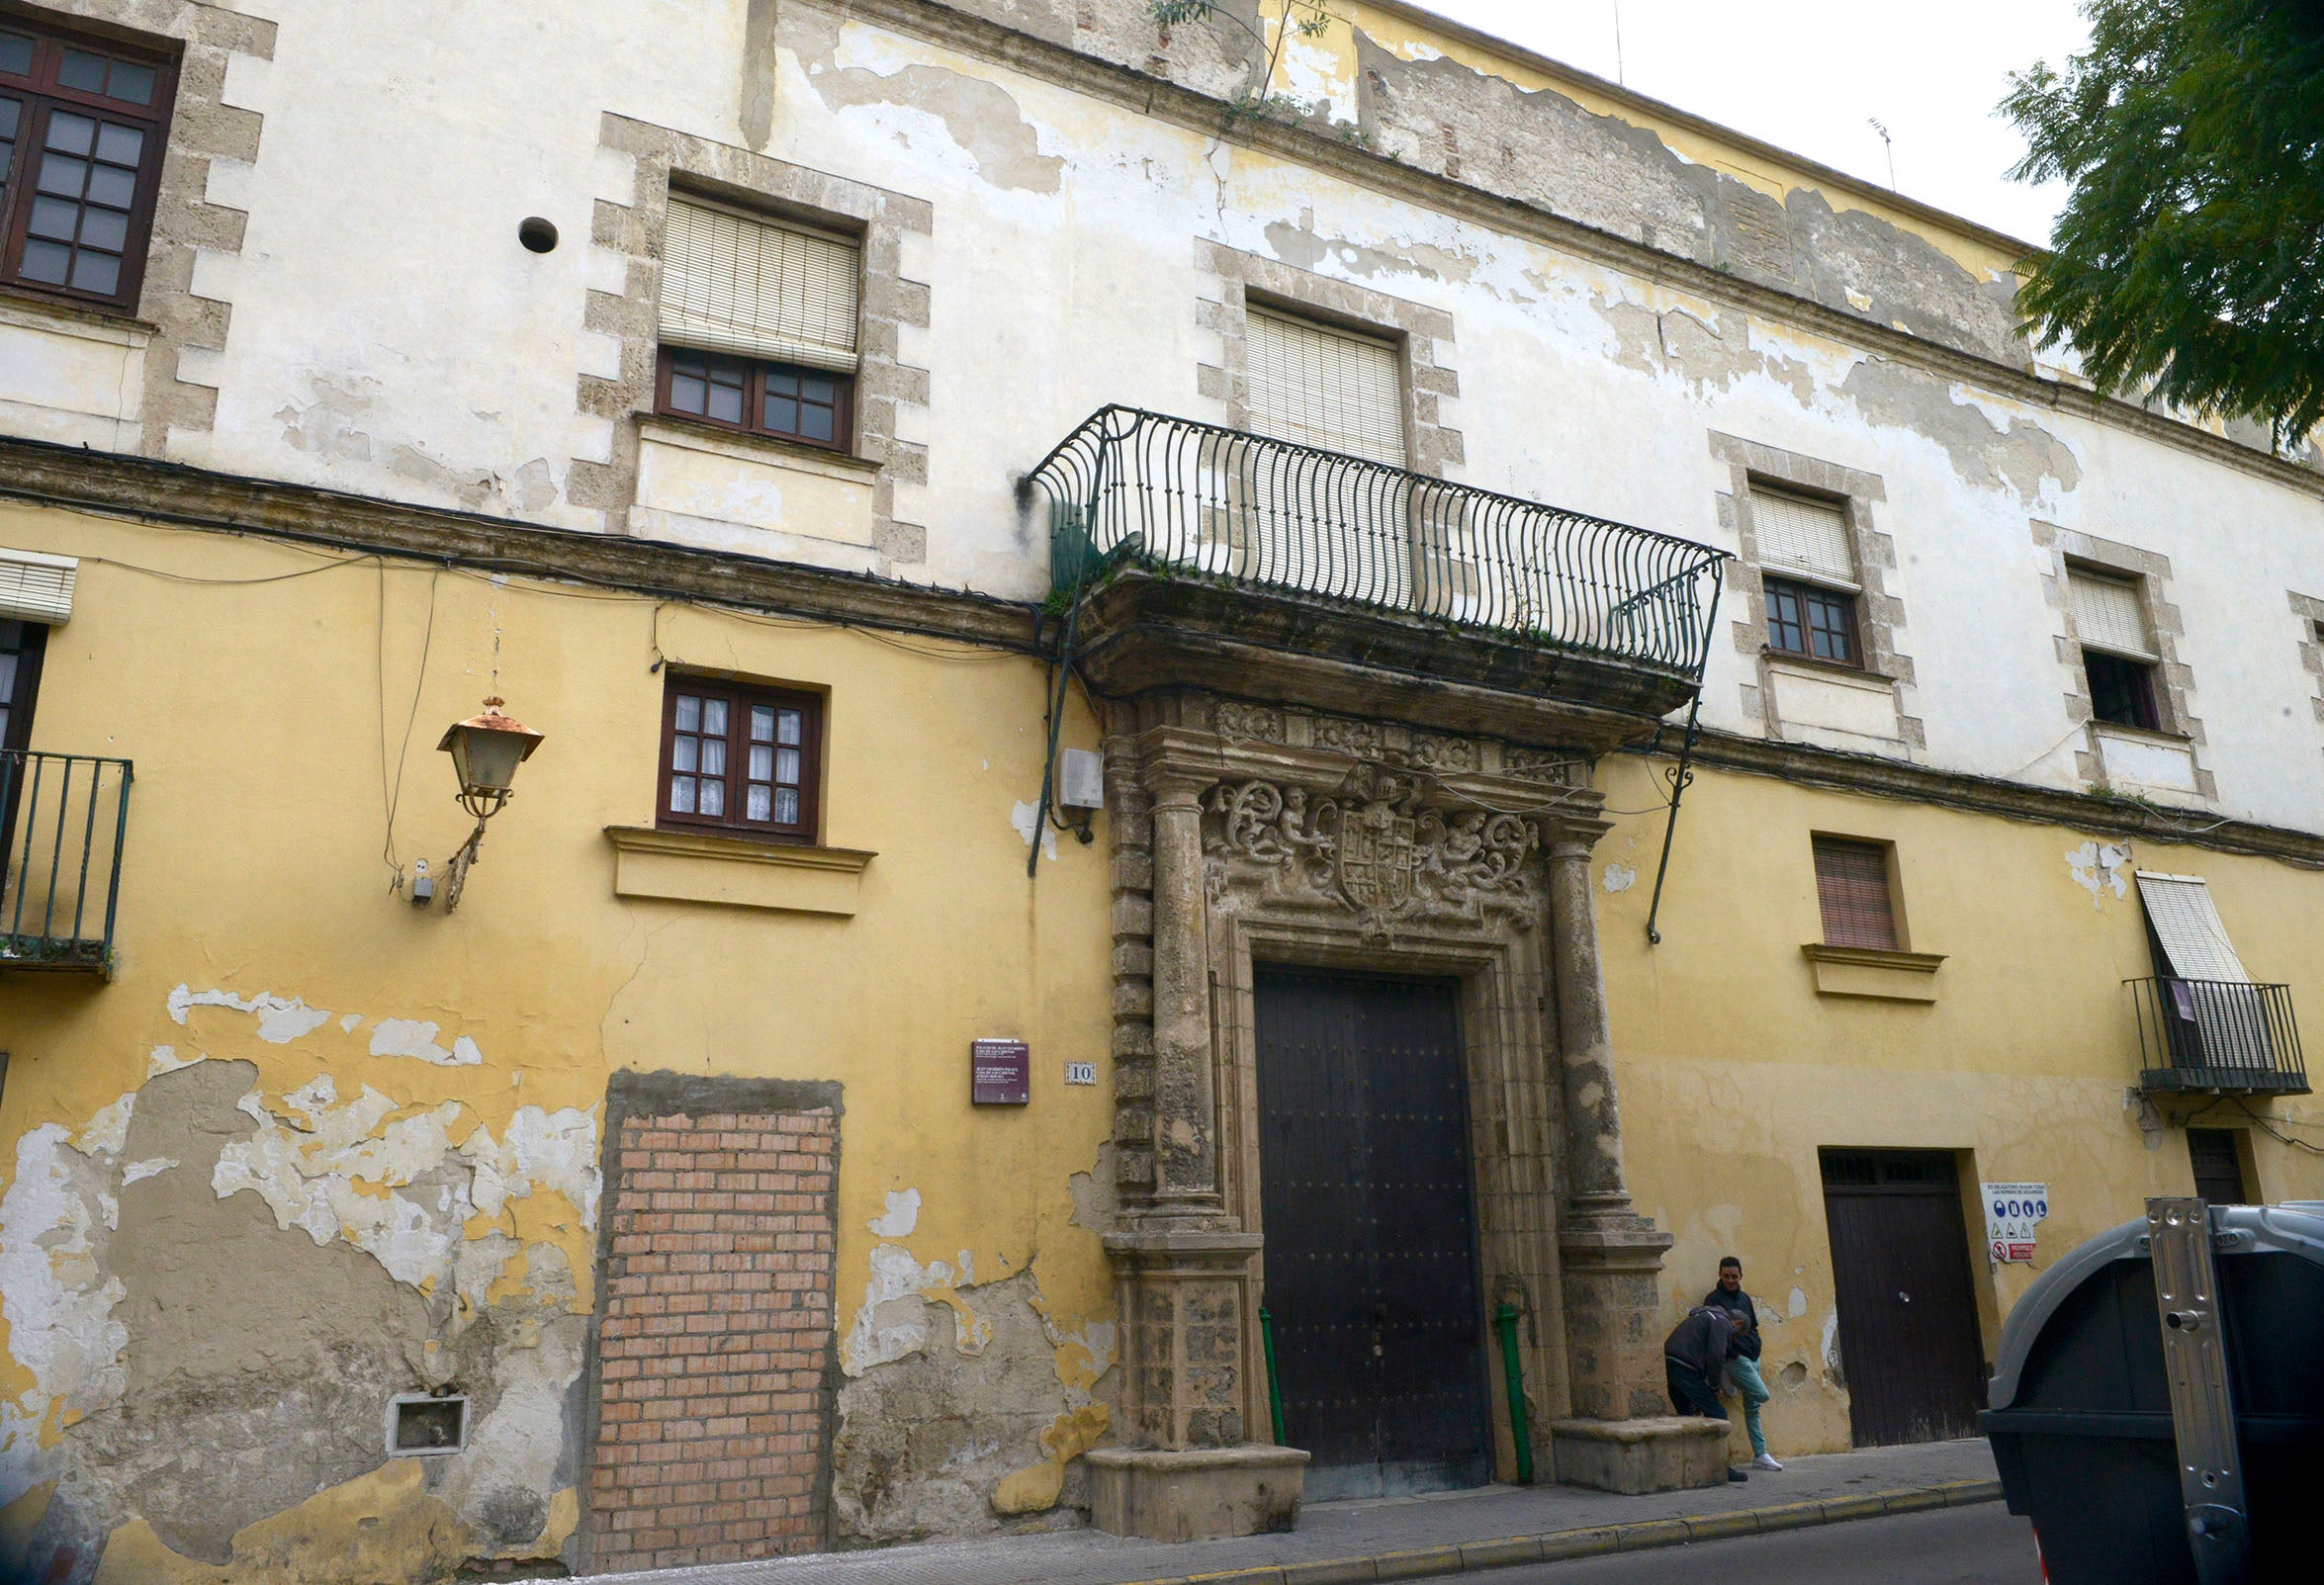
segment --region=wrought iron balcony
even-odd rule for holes
[[[0,850],[5,856],[0,876],[0,967],[90,972],[110,976],[133,762],[89,755],[0,750]]]
[[[2308,1089],[2288,985],[2158,977],[2125,981],[2132,992],[2140,1027],[2143,1059],[2142,1087],[2150,1092],[2203,1091],[2304,1094]]]
[[[1722,553],[1692,542],[1355,458],[1126,407],[1110,406],[1083,422],[1029,477],[1050,506],[1053,587],[1070,600],[1131,567],[1174,580],[1198,580],[1384,614],[1540,650],[1594,658],[1660,681],[1615,707],[1659,715],[1698,686],[1708,649]]]

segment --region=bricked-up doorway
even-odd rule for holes
[[[608,1096],[586,1526],[589,1570],[611,1572],[745,1560],[822,1548],[827,1531],[840,1097],[838,1085],[617,1074]]]

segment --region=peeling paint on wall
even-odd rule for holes
[[[950,141],[969,157],[978,176],[995,187],[1052,196],[1061,190],[1064,158],[1039,152],[1040,135],[1006,89],[991,80],[892,55],[874,34],[826,13],[802,8],[781,16],[781,44],[795,51],[815,93],[834,111],[868,108],[913,113],[901,122],[889,120],[890,130],[909,146],[911,122],[925,116],[939,124]]]
[[[2064,853],[2069,872],[2075,883],[2091,893],[2094,911],[2101,908],[2104,894],[2108,892],[2118,901],[2126,898],[2128,892],[2130,851],[2127,845],[2090,840]]]

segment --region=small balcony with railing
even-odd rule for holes
[[[111,976],[133,765],[130,760],[68,753],[0,750],[0,969],[75,972]]]
[[[1048,506],[1054,607],[1064,620],[1076,666],[1103,691],[1126,696],[1159,687],[1193,686],[1539,740],[1544,729],[1575,746],[1608,747],[1694,698],[1710,643],[1723,553],[1677,538],[1359,458],[1117,405],[1089,417],[1030,474],[1027,487]]]
[[[2149,1093],[2304,1094],[2309,1091],[2288,985],[2158,976],[2126,981],[2136,1009],[2142,1051],[2142,1088]]]

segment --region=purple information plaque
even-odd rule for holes
[[[1027,1104],[1029,1100],[1029,1050],[1027,1042],[1008,1039],[978,1039],[972,1042],[972,1100],[975,1104]]]

